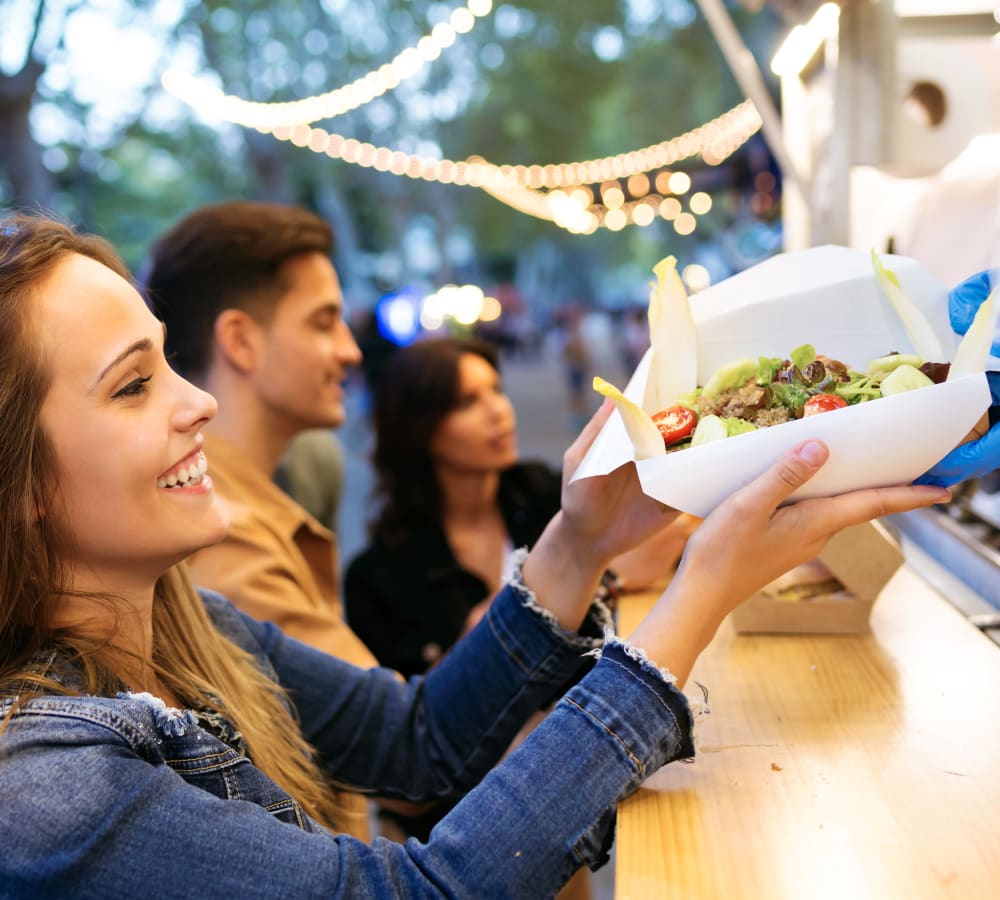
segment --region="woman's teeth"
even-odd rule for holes
[[[204,456],[200,456],[197,461],[193,463],[188,467],[182,467],[164,478],[160,478],[157,483],[159,488],[189,487],[199,484],[207,470],[207,461]]]

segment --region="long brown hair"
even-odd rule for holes
[[[5,524],[0,530],[0,691],[7,693],[12,685],[31,684],[30,692],[20,692],[19,704],[41,693],[71,693],[71,689],[41,673],[25,671],[30,659],[41,649],[54,644],[73,657],[83,673],[83,691],[98,694],[114,690],[120,681],[104,643],[65,628],[52,628],[53,598],[66,591],[63,565],[71,546],[48,516],[41,515],[56,488],[56,464],[41,425],[41,409],[50,381],[33,327],[32,305],[57,263],[73,253],[93,258],[128,280],[128,271],[108,242],[44,217],[19,214],[0,220],[0,520]],[[313,818],[330,825],[346,815],[317,766],[279,686],[261,672],[249,655],[216,632],[182,564],[161,575],[155,587],[153,610],[153,668],[165,687],[191,706],[218,711],[230,719],[244,737],[255,764],[294,797]],[[114,615],[113,598],[93,598],[108,603],[109,614]]]

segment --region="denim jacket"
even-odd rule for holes
[[[502,590],[481,623],[428,676],[403,683],[389,669],[358,670],[239,613],[218,595],[202,594],[216,627],[258,659],[288,690],[306,737],[316,748],[327,773],[358,790],[417,801],[469,793],[436,827],[426,845],[411,839],[404,846],[377,838],[372,846],[322,828],[242,754],[150,695],[39,697],[27,702],[0,733],[0,898],[209,898],[545,897],[553,895],[582,863],[596,867],[608,858],[616,803],[663,763],[693,755],[691,713],[684,696],[638,653],[612,639],[595,662],[583,654],[600,641],[562,632],[524,589],[511,585]],[[569,683],[589,665],[593,666],[507,760],[493,768],[526,717],[561,683]]]

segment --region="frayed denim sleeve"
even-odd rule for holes
[[[610,628],[605,634],[604,645],[589,652],[595,659],[600,659],[607,648],[614,647],[637,665],[643,672],[680,692],[676,685],[677,679],[667,668],[659,666],[651,660],[643,649],[635,646],[617,636]],[[707,687],[695,680],[694,685],[698,690],[698,696],[683,694],[692,717],[692,746],[697,749],[699,728],[702,722],[711,712]]]
[[[546,608],[539,603],[534,593],[523,581],[522,568],[527,555],[527,548],[520,548],[514,555],[514,568],[509,584],[524,607],[532,611],[548,624],[553,633],[567,644],[590,654],[599,649],[609,632],[614,633],[614,621],[610,609],[599,599],[594,599],[579,630],[575,632],[567,631],[561,627],[556,617]]]
[[[599,661],[607,645],[616,645],[644,671],[662,680],[665,684],[676,685],[676,677],[666,668],[657,666],[647,655],[643,649],[634,646],[617,636],[611,610],[600,600],[595,598],[579,631],[574,633],[562,628],[553,614],[539,603],[534,593],[523,583],[522,568],[528,549],[522,548],[515,553],[513,573],[509,583],[525,607],[533,611],[548,623],[553,632],[570,645],[585,650],[587,656]],[[703,718],[710,713],[707,688],[695,681],[700,695],[692,697],[684,695],[692,715],[695,735]]]
[[[695,715],[684,695],[635,649],[615,639],[604,646],[593,669],[575,685],[504,763],[492,770],[474,791],[435,828],[430,844],[413,848],[416,855],[443,872],[475,871],[484,883],[509,884],[508,896],[539,896],[538,884],[564,883],[580,865],[597,868],[608,860],[618,802],[633,793],[651,774],[670,761],[690,759],[694,755],[693,726]],[[468,834],[483,829],[490,835],[486,847],[470,845]],[[504,862],[517,858],[517,868]],[[548,851],[536,853],[548,842]]]

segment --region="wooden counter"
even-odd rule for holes
[[[873,608],[871,635],[736,635],[727,620],[696,666],[686,692],[695,695],[694,679],[708,687],[712,712],[699,728],[697,760],[665,767],[619,809],[616,872],[616,900],[675,898],[686,900],[920,900],[924,898],[1000,898],[1000,650],[905,565],[893,578]],[[636,593],[620,600],[619,629],[628,635],[656,595]]]

